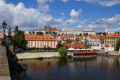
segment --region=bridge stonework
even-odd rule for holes
[[[10,75],[9,66],[7,56],[6,47],[2,47],[0,50],[0,80],[11,80]]]

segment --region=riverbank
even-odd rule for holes
[[[26,60],[35,59],[39,60],[46,59],[57,58],[61,58],[61,55],[60,57],[59,52],[42,52],[38,53],[20,53],[16,54],[17,59],[20,60]],[[68,57],[71,58],[73,56],[69,54],[71,53],[68,53],[67,56],[64,57]]]

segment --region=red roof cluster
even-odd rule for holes
[[[60,35],[60,38],[63,40],[68,40],[70,38],[74,38],[74,35]]]
[[[106,34],[106,38],[120,38],[120,33],[114,33],[112,34],[111,32],[110,34]]]
[[[29,41],[56,41],[56,39],[52,36],[43,36],[31,35],[33,36],[30,35],[24,38]]]

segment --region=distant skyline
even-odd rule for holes
[[[13,30],[15,26],[16,26],[20,27],[18,28],[25,31],[26,30],[31,30],[44,29],[44,26],[48,24],[53,27],[57,27],[57,29],[60,29],[64,30],[68,29],[73,30],[90,30],[95,29],[96,32],[120,32],[120,0],[0,0],[0,30],[4,30],[2,28],[2,24],[4,20],[5,20],[8,25],[6,26],[11,26],[12,30]]]

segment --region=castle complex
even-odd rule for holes
[[[43,32],[43,34],[46,34],[46,32],[55,32],[60,35],[61,34],[66,34],[69,35],[67,34],[72,35],[81,35],[79,34],[84,35],[84,34],[91,35],[95,35],[95,33],[94,29],[90,31],[76,30],[66,30],[56,29],[56,27],[51,27],[48,25],[46,26],[45,26],[43,30],[37,30],[25,31],[26,35],[27,34],[34,32],[36,34],[38,32]]]

